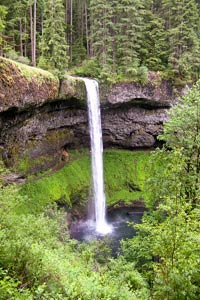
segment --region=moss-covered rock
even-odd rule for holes
[[[64,149],[65,143],[73,138],[73,132],[67,128],[63,128],[63,129],[47,131],[45,136],[40,140],[29,140],[27,141],[25,150],[23,154],[19,152],[19,156],[15,155],[14,169],[24,175],[37,173],[38,172],[44,171],[54,166],[62,160],[62,156]]]
[[[113,84],[100,84],[100,93],[103,106],[119,106],[123,104],[135,105],[154,107],[170,107],[178,101],[179,97],[185,94],[187,88],[186,86],[174,87],[172,81],[163,79],[160,78],[157,73],[153,72],[149,72],[148,81],[144,84],[137,82],[121,82]]]
[[[23,109],[30,106],[42,105],[45,101],[49,101],[54,99],[58,97],[59,89],[59,81],[57,77],[46,71],[15,62],[6,58],[0,57],[0,111],[4,111],[11,108],[16,108]]]
[[[27,212],[41,211],[43,207],[56,201],[65,205],[66,205],[67,209],[78,207],[79,211],[86,211],[87,203],[90,197],[91,187],[91,166],[89,154],[86,151],[85,155],[77,159],[73,160],[63,168],[56,172],[48,176],[48,174],[44,175],[39,179],[34,177],[21,187],[21,193],[28,196],[27,200],[23,205],[23,210],[27,210]],[[144,185],[145,187],[145,181],[149,173],[150,167],[150,153],[142,151],[135,151],[107,150],[104,154],[105,189],[108,206],[113,206],[123,202],[125,205],[129,205],[138,200],[142,200],[145,196]]]
[[[64,79],[61,82],[60,90],[59,95],[59,99],[70,99],[72,98],[79,99],[82,104],[86,105],[87,102],[86,101],[87,98],[85,85],[84,81],[77,77],[73,77],[68,75],[66,75]]]
[[[2,156],[6,166],[12,167],[23,175],[35,173],[46,170],[56,165],[60,159],[62,148],[71,149],[89,148],[89,139],[88,118],[86,100],[86,91],[84,82],[81,78],[65,75],[65,78],[61,81],[49,72],[17,63],[7,59],[0,57],[0,142],[2,149]],[[102,125],[104,146],[108,148],[115,147],[130,149],[154,147],[157,143],[157,135],[162,132],[163,124],[167,119],[166,108],[176,101],[179,94],[184,93],[183,89],[175,91],[170,81],[162,79],[158,73],[149,72],[148,81],[143,85],[137,82],[122,82],[111,85],[104,85],[100,84],[102,112]]]

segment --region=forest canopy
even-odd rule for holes
[[[172,79],[176,78],[180,84],[185,82],[194,81],[199,78],[200,67],[200,27],[199,16],[200,12],[198,0],[164,0],[160,1],[154,0],[114,0],[110,1],[104,0],[45,0],[13,0],[2,0],[0,7],[0,54],[9,58],[61,73],[70,68],[75,74],[101,78],[113,78],[117,81],[129,79],[145,81],[148,70],[158,71],[165,76]]]

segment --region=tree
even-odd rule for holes
[[[194,0],[187,1],[177,0],[174,6],[174,1],[170,0],[164,0],[163,3],[163,12],[165,17],[169,46],[169,52],[168,63],[173,75],[185,78],[188,80],[193,77],[198,78],[200,57],[199,54],[199,19],[197,5]]]
[[[111,34],[113,26],[112,20],[113,14],[113,9],[111,1],[101,0],[91,0],[89,9],[90,13],[90,24],[91,22],[90,31],[90,40],[92,52],[91,50],[91,56],[94,56],[101,60],[102,69],[106,69],[111,63],[112,44],[113,40],[112,34]]]
[[[155,167],[147,183],[148,198],[144,200],[149,208],[149,213],[144,215],[142,224],[134,226],[138,229],[138,234],[136,238],[124,244],[124,253],[128,260],[135,260],[141,270],[148,279],[151,285],[152,295],[152,299],[157,300],[161,299],[174,300],[198,300],[200,291],[198,280],[200,275],[198,258],[200,253],[199,240],[200,229],[199,222],[200,208],[199,210],[200,196],[200,162],[199,158],[200,148],[200,116],[199,112],[200,98],[200,80],[175,107],[170,110],[170,120],[164,125],[164,132],[159,138],[167,143],[163,149],[155,151],[152,158],[153,165],[158,167]]]
[[[37,13],[37,9],[36,11],[37,4],[37,0],[34,0],[33,3],[30,3],[30,28],[31,46],[31,51],[32,65],[35,66],[36,66],[36,31]]]
[[[0,6],[0,55],[2,55],[2,51],[3,37],[3,33],[5,29],[5,20],[7,12],[7,8],[5,6],[1,5]]]
[[[169,115],[170,120],[166,124],[164,128],[164,133],[160,136],[160,140],[164,140],[166,142],[166,146],[173,151],[177,149],[181,149],[183,157],[185,164],[183,178],[185,185],[185,194],[187,197],[194,205],[198,203],[200,195],[200,81],[198,81],[196,85],[194,85],[192,89],[190,89],[186,96],[181,99],[183,100],[170,110]]]
[[[144,63],[144,64],[148,66],[148,69],[156,71],[163,70],[167,68],[168,58],[167,32],[165,26],[165,20],[163,17],[162,5],[160,1],[154,0],[150,0],[145,3],[146,7],[145,20],[145,27],[144,34],[143,45],[141,53]]]
[[[121,0],[117,6],[117,14],[119,14],[120,18],[118,26],[117,37],[117,52],[118,60],[124,74],[134,77],[134,75],[137,75],[137,68],[140,64],[140,56],[139,58],[140,49],[142,46],[144,23],[143,15],[144,17],[144,1],[134,0]]]
[[[67,53],[68,47],[66,43],[65,34],[65,12],[62,0],[49,0],[45,2],[44,15],[44,21],[43,34],[41,38],[40,48],[41,54],[39,65],[45,68],[50,69],[58,69],[60,74],[64,72],[64,69],[66,69],[68,64],[68,57]]]

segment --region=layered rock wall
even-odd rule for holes
[[[63,151],[80,148],[89,147],[89,138],[85,83],[78,78],[68,77],[60,82],[52,74],[45,71],[21,65],[0,57],[0,143],[2,156],[5,164],[16,169],[22,173],[34,173],[52,167],[62,159]],[[105,147],[136,148],[146,148],[156,146],[156,136],[162,132],[163,123],[167,120],[166,110],[173,104],[184,90],[174,90],[170,81],[160,80],[158,74],[149,73],[149,80],[145,86],[135,82],[117,84],[108,86],[100,85],[103,137]]]

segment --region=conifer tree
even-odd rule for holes
[[[200,71],[200,0],[110,0],[37,0],[37,15],[32,8],[36,0],[1,0],[0,12],[1,18],[0,24],[1,30],[1,46],[0,54],[19,61],[27,55],[34,65],[36,60],[31,54],[37,54],[37,59],[41,67],[51,69],[64,69],[68,64],[68,58],[70,54],[70,67],[79,65],[87,58],[94,58],[87,63],[94,62],[93,67],[98,66],[97,76],[115,73],[121,79],[128,77],[133,80],[139,77],[142,69],[146,67],[150,70],[157,71],[164,71],[171,78],[177,78],[179,82],[194,81],[199,77]],[[34,15],[38,18],[33,23]],[[33,37],[37,37],[37,43],[35,41]],[[4,11],[8,12],[5,17]],[[37,31],[37,35],[32,34]]]
[[[168,53],[167,34],[165,26],[165,19],[163,18],[163,14],[161,2],[157,0],[150,0],[145,3],[146,7],[145,20],[145,24],[143,44],[142,51],[142,57],[144,64],[148,66],[149,69],[154,71],[163,70],[167,68],[168,57]]]
[[[111,1],[103,0],[91,0],[90,3],[90,17],[91,27],[90,29],[91,35],[90,35],[92,47],[92,52],[91,54],[100,58],[101,62],[103,68],[106,68],[109,64],[111,60],[112,47],[113,37],[111,33],[113,26],[112,20],[113,14],[113,10]]]
[[[120,0],[117,6],[117,13],[120,17],[118,28],[117,41],[118,49],[118,53],[119,63],[122,68],[124,74],[133,75],[133,76],[137,74],[137,68],[140,63],[140,59],[139,55],[142,45],[144,24],[143,20],[144,12],[144,1],[138,0]]]
[[[195,0],[176,0],[175,3],[171,0],[165,0],[163,6],[165,15],[166,23],[166,27],[168,31],[169,50],[169,54],[168,63],[173,75],[182,77],[188,79],[195,76],[199,71],[200,58],[199,51],[199,19],[197,6]]]
[[[44,15],[43,36],[42,34],[40,46],[41,55],[39,63],[40,66],[49,69],[58,69],[61,74],[68,65],[68,57],[67,53],[68,47],[66,43],[65,34],[65,12],[62,0],[49,0],[45,2]]]
[[[2,50],[3,38],[3,34],[5,27],[5,20],[7,12],[7,10],[5,6],[1,5],[0,6],[0,55],[2,55]]]

